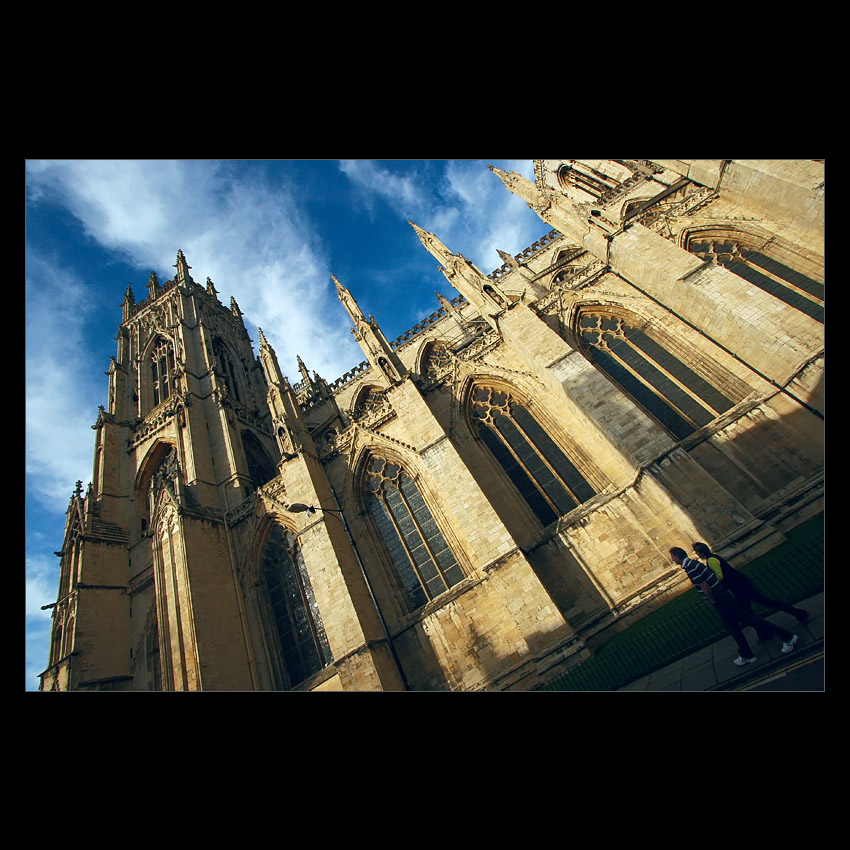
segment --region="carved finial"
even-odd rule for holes
[[[259,338],[261,346],[269,347],[266,339],[261,328],[258,327]]]
[[[233,315],[237,318],[239,318],[243,315],[234,297],[231,295],[230,305],[231,303],[231,311]]]
[[[308,369],[299,355],[296,355],[299,370],[304,380],[307,385],[311,385],[312,383]]]
[[[542,218],[545,222],[573,240],[578,245],[582,245],[589,228],[586,215],[577,207],[575,201],[564,193],[549,193],[516,172],[506,172],[493,166],[487,167],[496,174],[508,189],[527,203],[529,207]]]
[[[218,293],[210,277],[206,277],[206,292],[214,297],[217,297]]]
[[[177,260],[175,267],[177,270],[176,280],[180,283],[184,283],[188,281],[192,281],[189,271],[190,267],[187,262],[182,250],[178,249]]]
[[[519,268],[519,262],[510,254],[497,249],[497,252],[502,260],[510,269],[514,270]]]
[[[155,272],[151,271],[149,277],[148,286],[149,296],[154,299],[160,291],[160,287],[159,283],[158,278]]]
[[[128,285],[122,305],[122,313],[123,321],[126,321],[130,316],[136,302],[135,297],[130,284]]]
[[[546,205],[546,200],[536,185],[517,173],[512,171],[508,172],[502,170],[491,165],[487,165],[489,169],[498,176],[505,186],[513,193],[524,199],[533,210],[539,206]]]

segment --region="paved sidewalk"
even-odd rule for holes
[[[754,629],[747,627],[745,633],[758,658],[756,663],[738,667],[733,662],[738,655],[734,640],[728,635],[715,643],[627,685],[619,690],[624,691],[706,691],[727,689],[739,680],[743,682],[757,678],[759,674],[768,674],[773,668],[814,646],[824,644],[824,594],[820,593],[795,605],[809,612],[811,618],[804,624],[800,624],[792,615],[782,612],[769,616],[768,620],[797,634],[799,639],[794,651],[788,654],[781,654],[781,642],[777,637],[761,643],[756,636]]]

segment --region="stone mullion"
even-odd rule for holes
[[[539,485],[522,460],[501,433],[494,423],[491,428],[515,459],[536,490],[541,494],[556,516],[560,516],[561,513],[557,506],[553,503],[549,496]],[[524,434],[512,417],[506,417],[517,427],[521,434]],[[492,422],[492,413],[489,418]],[[555,477],[560,481],[560,476]],[[578,504],[581,500],[576,500]]]
[[[535,450],[537,455],[552,474],[561,484],[577,505],[582,504],[582,500],[572,489],[568,484],[551,464],[547,458],[531,438],[524,430],[515,417],[511,415],[510,420],[531,447]],[[526,470],[529,477],[537,486],[532,475]],[[560,515],[561,511],[555,508],[556,514]],[[539,485],[537,489],[543,492]],[[514,400],[510,399],[509,404]],[[569,459],[565,451],[564,454]]]
[[[431,560],[436,570],[443,582],[445,589],[450,586],[447,581],[445,575],[442,570],[423,530],[417,520],[414,512],[399,485],[398,491],[401,498]],[[428,590],[427,583],[422,582],[426,595],[433,599]],[[417,569],[417,576],[422,579]]]
[[[406,539],[398,523],[385,496],[382,500],[395,530],[398,535],[402,546],[407,556],[415,575],[427,597],[428,595],[426,584],[417,566],[410,550]],[[400,490],[395,488],[400,495],[401,496]],[[402,498],[407,508],[407,502]]]
[[[609,345],[600,343],[597,347],[603,347],[613,357],[631,374],[637,378],[640,383],[648,389],[665,404],[697,429],[703,426],[694,421],[687,413],[676,406],[674,402],[667,398],[627,363]],[[637,351],[640,356],[648,360],[657,370],[663,374],[701,407],[707,408],[717,416],[723,412],[715,410],[709,403],[702,399],[678,380],[659,363],[645,355],[623,335],[620,339],[633,350]]]

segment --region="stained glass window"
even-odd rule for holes
[[[643,408],[680,440],[707,424],[734,405],[737,399],[730,398],[689,365],[675,356],[634,321],[600,312],[585,312],[579,319],[580,340],[590,354],[591,360]]]
[[[415,483],[399,465],[374,455],[368,465],[366,485],[371,496],[369,503],[371,514],[386,546],[398,578],[413,610],[419,608],[463,579],[463,573]]]
[[[271,532],[263,553],[262,572],[272,613],[287,688],[293,688],[333,661],[322,620],[300,549],[283,527],[276,525]]]
[[[746,245],[736,238],[694,239],[688,243],[688,251],[703,258],[713,257],[718,263],[759,288],[818,321],[824,323],[824,284],[793,269],[762,252]]]
[[[154,407],[168,398],[174,391],[174,377],[175,365],[173,349],[172,345],[164,340],[160,340],[156,346],[151,356],[151,379],[153,402]]]
[[[546,526],[594,496],[595,491],[575,465],[533,417],[526,407],[505,391],[480,385],[474,390],[471,401],[472,417],[479,434],[540,521]]]

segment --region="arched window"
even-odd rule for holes
[[[713,257],[718,263],[759,288],[818,321],[824,323],[824,284],[796,270],[768,255],[766,248],[759,250],[754,239],[750,240],[735,234],[728,235],[716,234],[703,235],[695,234],[687,243],[687,251],[705,259]]]
[[[379,456],[373,456],[367,466],[366,485],[369,495],[369,509],[390,556],[398,579],[403,587],[412,610],[419,608],[463,579],[463,573],[415,483],[399,465]]]
[[[471,394],[471,415],[478,433],[543,525],[547,525],[594,496],[595,491],[578,469],[523,405],[507,391],[489,386],[477,386]]]
[[[355,420],[359,420],[382,409],[387,401],[386,392],[378,386],[371,386],[361,394],[357,401],[352,415]]]
[[[213,339],[213,351],[218,368],[217,375],[225,384],[236,401],[241,402],[241,397],[239,369],[234,363],[234,359],[225,343],[219,338]]]
[[[249,474],[258,488],[277,476],[278,472],[266,453],[257,437],[247,431],[242,431],[241,435]]]
[[[445,344],[441,342],[436,342],[430,345],[423,360],[423,373],[430,379],[435,380],[447,370],[451,363],[451,358],[449,350]]]
[[[300,549],[295,538],[280,525],[274,525],[264,546],[260,568],[271,613],[282,676],[286,689],[293,688],[332,662],[332,657],[322,620]]]
[[[175,390],[175,365],[173,345],[165,339],[159,338],[152,350],[150,367],[151,371],[151,382],[153,407],[166,400]]]
[[[597,200],[601,200],[616,190],[620,185],[621,181],[592,167],[587,164],[571,161],[570,164],[564,164],[559,167],[557,175],[561,186],[568,189],[572,187],[579,189],[587,193]]]
[[[660,340],[655,333],[643,327],[637,317],[616,315],[603,311],[585,311],[579,316],[578,329],[581,343],[591,360],[648,413],[678,439],[682,439],[713,420],[743,398],[749,389],[730,375],[721,375],[721,368],[715,364],[710,376],[707,362],[698,369],[696,357],[687,359],[675,355],[669,342]],[[726,383],[721,391],[716,384]]]

